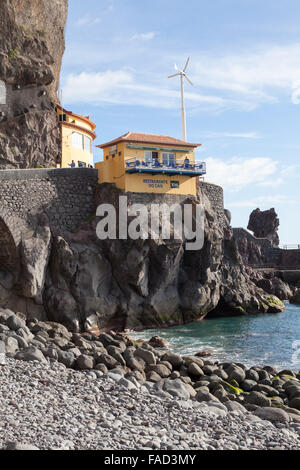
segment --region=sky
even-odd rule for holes
[[[279,235],[282,244],[300,244],[300,47],[300,1],[293,0],[125,0],[70,0],[61,81],[63,106],[77,113],[87,115],[97,124],[95,145],[109,141],[129,131],[168,135],[181,139],[180,83],[178,78],[168,79],[169,75],[175,73],[174,64],[182,68],[190,55],[190,62],[187,73],[194,86],[186,83],[187,133],[188,141],[202,144],[196,154],[196,158],[207,163],[206,180],[223,186],[225,194],[225,205],[232,213],[232,226],[246,228],[250,213],[258,207],[262,210],[276,208],[280,221]],[[95,161],[102,160],[101,150],[95,148]]]

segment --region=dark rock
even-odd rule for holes
[[[226,369],[226,373],[228,374],[228,381],[230,382],[233,380],[237,381],[239,383],[243,382],[245,380],[246,376],[246,374],[244,370],[240,367],[233,364]]]
[[[229,412],[236,411],[242,412],[244,413],[247,411],[245,407],[241,404],[235,401],[227,401],[224,403],[226,407]]]
[[[278,374],[281,379],[281,376],[285,376],[296,377],[296,375],[294,371],[290,370],[281,370]]]
[[[77,369],[82,370],[92,370],[94,367],[94,359],[90,356],[84,355],[80,355],[76,360],[76,365]]]
[[[162,378],[166,378],[170,376],[171,372],[169,368],[162,364],[157,364],[159,365],[148,366],[146,370],[147,371],[152,371],[156,373]]]
[[[267,407],[271,406],[271,400],[262,393],[257,391],[251,391],[249,394],[244,397],[244,400],[245,404],[252,404],[256,405],[260,407]]]
[[[178,379],[174,380],[170,380],[166,379],[165,378],[163,386],[163,390],[169,393],[174,397],[180,398],[183,399],[188,399],[190,398],[190,394],[188,390],[181,380]]]
[[[155,336],[151,338],[148,343],[150,345],[154,348],[170,349],[170,344],[164,339],[158,336]]]
[[[215,371],[217,369],[216,366],[206,365],[204,365],[202,369],[204,374],[208,376],[212,375]]]
[[[195,397],[198,402],[214,402],[212,401],[220,402],[214,395],[208,392],[198,390],[197,393],[196,397]]]
[[[259,380],[259,375],[257,371],[253,369],[250,369],[246,371],[246,379],[252,380],[256,382],[260,381]]]
[[[265,380],[270,380],[270,376],[268,372],[267,371],[262,369],[258,371],[259,379],[260,381]]]
[[[27,324],[16,315],[12,315],[6,319],[6,324],[9,328],[11,330],[15,331],[19,329],[19,328],[23,328]]]
[[[204,374],[201,368],[195,363],[191,363],[188,367],[188,373],[192,376],[196,378],[203,376]]]
[[[279,396],[279,392],[274,388],[270,386],[266,385],[263,385],[259,383],[260,384],[256,384],[252,391],[256,391],[261,392],[265,394],[269,397]]]
[[[298,305],[300,305],[300,289],[297,289],[297,290],[294,295],[290,298],[290,303]]]
[[[242,390],[249,392],[254,389],[254,388],[257,384],[256,382],[252,380],[247,379],[240,384]]]
[[[63,351],[59,349],[57,351],[57,361],[63,364],[68,368],[70,368],[74,367],[75,363],[75,357],[73,353],[68,351]]]
[[[168,352],[164,354],[161,359],[168,362],[172,365],[174,369],[180,369],[183,363],[183,361],[182,357],[177,354],[175,354],[171,352]]]
[[[109,370],[113,369],[118,366],[118,361],[108,354],[100,353],[101,354],[96,354],[95,357],[96,364],[104,364],[108,369]]]
[[[47,167],[55,167],[61,157],[60,144],[60,132],[53,103],[58,101],[56,92],[58,88],[59,76],[62,56],[64,51],[64,30],[66,21],[68,5],[67,0],[56,0],[55,9],[49,0],[41,0],[37,3],[33,0],[27,0],[26,4],[17,0],[5,1],[0,2],[0,53],[1,61],[0,78],[6,85],[7,97],[4,118],[1,123],[1,131],[2,137],[0,141],[1,168],[34,168],[41,164]],[[41,95],[45,91],[47,95]]]
[[[97,370],[103,373],[103,374],[107,374],[108,372],[108,368],[104,365],[106,364],[99,363],[97,365],[96,363],[95,370]]]
[[[142,348],[138,348],[134,353],[134,356],[139,357],[148,365],[155,365],[156,363],[156,358],[154,354],[152,352]]]
[[[196,357],[208,357],[212,355],[213,354],[207,351],[201,351],[195,354]]]
[[[42,352],[38,349],[34,347],[30,347],[18,352],[14,357],[15,357],[15,359],[24,361],[29,362],[36,361],[44,363],[48,363],[45,357]]]
[[[283,409],[264,407],[256,409],[253,414],[261,418],[262,419],[267,420],[273,422],[287,423],[291,420],[289,416]]]
[[[156,383],[160,381],[161,381],[161,376],[154,371],[152,371],[154,370],[150,371],[146,374],[147,380],[147,381]]]
[[[299,396],[292,398],[289,402],[289,407],[292,408],[299,410],[300,410],[300,396]]]
[[[278,229],[279,227],[279,219],[273,207],[272,209],[264,211],[260,211],[260,209],[256,209],[251,213],[248,225],[248,229],[253,232],[255,237],[260,238],[267,238],[272,242],[273,246],[278,247],[279,243]]]
[[[192,363],[193,363],[197,364],[200,368],[203,368],[205,364],[204,364],[203,360],[197,357],[193,356],[184,356],[183,358],[185,366],[189,367],[188,366]]]

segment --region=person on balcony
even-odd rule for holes
[[[76,164],[74,160],[72,160],[71,164],[68,164],[68,166],[70,166],[72,168],[76,168]]]
[[[184,162],[184,166],[187,170],[188,169],[190,164],[190,160],[186,157]]]

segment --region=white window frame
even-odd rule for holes
[[[176,154],[173,152],[164,152],[162,153],[162,157],[163,165],[166,166],[170,166],[171,162],[174,163],[174,167],[176,163]]]
[[[83,134],[81,134],[77,132],[73,132],[72,135],[72,147],[79,148],[79,149],[84,150],[84,138]]]
[[[84,136],[84,150],[87,152],[92,153],[92,144],[91,140],[88,136]]]

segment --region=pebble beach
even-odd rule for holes
[[[0,449],[79,450],[143,450],[212,450],[216,449],[241,450],[251,449],[262,450],[296,450],[300,448],[300,422],[270,422],[241,409],[230,410],[223,404],[215,402],[200,403],[195,400],[185,400],[168,396],[154,385],[141,385],[130,380],[130,385],[121,385],[117,377],[102,376],[98,377],[96,372],[78,372],[68,369],[61,364],[43,365],[36,363],[28,363],[9,359],[6,365],[1,367],[0,418]]]
[[[300,450],[300,386],[299,373],[292,370],[277,370],[270,366],[249,366],[239,363],[214,361],[213,357],[181,356],[171,351],[161,338],[139,343],[124,335],[111,332],[98,334],[69,332],[63,325],[50,322],[31,322],[9,310],[1,310],[0,315],[0,351],[2,358],[0,368],[0,449],[7,450],[232,450]]]

